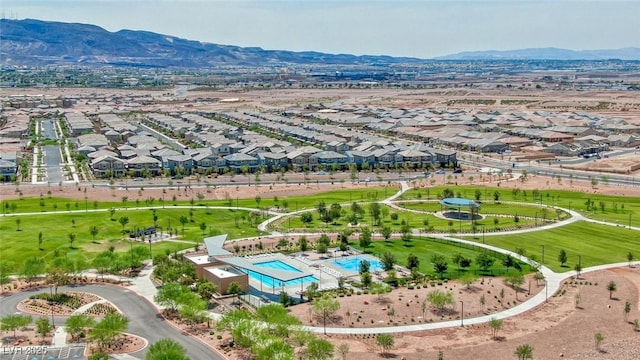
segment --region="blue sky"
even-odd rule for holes
[[[95,24],[113,32],[122,29],[145,30],[196,40],[213,43],[299,51],[308,50],[335,53],[405,56],[427,58],[465,51],[488,50],[503,50],[538,47],[555,47],[573,49],[612,49],[626,47],[640,47],[640,27],[638,23],[640,0],[627,1],[615,0],[542,0],[538,1],[516,0],[416,0],[412,1],[392,0],[326,0],[322,1],[302,0],[127,0],[0,0],[3,16],[7,18],[32,18],[46,20]]]

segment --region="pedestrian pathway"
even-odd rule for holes
[[[66,341],[67,335],[66,328],[63,326],[57,326],[55,332],[54,331],[53,341],[52,345],[58,347],[64,346],[67,344]]]

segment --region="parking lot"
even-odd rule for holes
[[[46,360],[69,359],[87,359],[84,355],[85,346],[71,346],[52,348],[54,347],[40,346],[27,346],[29,347],[9,346],[4,345],[0,350],[0,360]]]

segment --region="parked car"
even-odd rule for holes
[[[437,170],[435,173],[438,174],[445,174],[445,171],[442,169]]]
[[[458,174],[463,172],[461,168],[456,168],[453,170],[453,174],[454,173]]]

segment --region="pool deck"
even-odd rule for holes
[[[306,256],[296,256],[297,254],[290,256],[279,253],[273,254],[267,254],[245,257],[244,259],[252,263],[256,263],[279,260],[300,270],[306,273],[310,273],[314,276],[319,279],[319,288],[323,290],[337,288],[338,282],[338,277],[342,275],[328,271],[326,267],[319,267],[315,265],[321,262],[307,261]],[[251,287],[258,290],[262,289],[262,292],[273,294],[278,293],[283,290],[287,292],[290,296],[299,296],[301,289],[304,290],[307,286],[311,284],[311,281],[305,281],[302,285],[292,285],[283,287],[276,285],[275,289],[267,282],[263,282],[261,287],[260,281],[249,277],[249,283]]]

